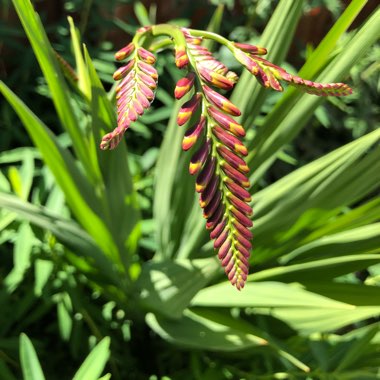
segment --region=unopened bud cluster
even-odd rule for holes
[[[155,56],[149,51],[141,47],[136,48],[134,44],[130,43],[115,54],[116,60],[120,61],[132,56],[130,60],[116,71],[113,76],[115,80],[120,81],[116,89],[116,95],[118,119],[117,118],[118,125],[114,131],[104,136],[101,143],[101,149],[114,148],[118,145],[124,133],[129,127],[131,123],[144,113],[145,109],[149,108],[155,96],[155,92],[157,85],[158,74],[153,65],[156,61]]]
[[[140,29],[131,43],[116,53],[115,58],[120,61],[129,57],[129,61],[115,72],[114,79],[120,81],[116,89],[118,124],[114,131],[103,137],[101,149],[115,148],[120,141],[125,131],[151,104],[157,85],[158,74],[153,66],[156,60],[145,41],[152,42],[156,36],[167,35],[172,38],[176,66],[186,71],[185,75],[177,83],[174,93],[176,99],[187,98],[178,112],[177,124],[185,127],[182,148],[186,151],[194,147],[195,151],[190,159],[189,173],[196,176],[195,190],[199,193],[199,201],[209,231],[219,258],[229,280],[239,290],[244,287],[249,272],[252,234],[250,228],[252,227],[248,173],[249,169],[244,158],[249,152],[241,140],[245,135],[245,130],[234,118],[242,113],[230,100],[216,90],[232,90],[239,77],[216,58],[202,43],[205,38],[212,39],[226,46],[240,63],[254,75],[262,86],[279,91],[283,90],[280,81],[284,81],[309,93],[321,96],[341,96],[350,94],[351,90],[346,84],[340,83],[320,84],[291,75],[281,68],[262,58],[267,52],[265,48],[230,41],[213,33],[176,27],[171,25],[158,25]]]

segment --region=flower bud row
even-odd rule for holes
[[[197,144],[197,149],[191,158],[189,166],[190,174],[197,175],[196,184],[196,190],[199,194],[199,202],[206,220],[206,227],[210,232],[210,236],[214,241],[214,247],[218,252],[218,256],[230,282],[239,290],[243,288],[248,274],[252,235],[250,231],[252,210],[248,203],[251,199],[249,193],[246,189],[250,186],[247,176],[249,169],[242,156],[247,154],[247,149],[239,139],[245,135],[243,127],[224,111],[235,114],[240,112],[236,107],[224,97],[219,98],[217,93],[204,84],[202,88],[204,95],[197,91],[181,108],[177,120],[178,124],[182,125],[191,120],[196,119],[185,132],[182,144],[183,150],[188,150]],[[188,82],[181,82],[179,87]],[[201,108],[203,113],[198,115]],[[212,95],[207,95],[212,91]]]
[[[310,94],[321,96],[345,96],[352,93],[352,89],[347,85],[343,83],[329,83],[325,84],[313,82],[309,80],[305,80],[297,76],[291,75],[282,68],[262,58],[255,55],[260,53],[253,53],[247,48],[242,48],[240,43],[233,43],[236,48],[233,52],[236,59],[252,73],[263,87],[269,88],[270,87],[277,91],[284,91],[278,80],[282,80]]]
[[[155,56],[147,50],[141,47],[136,49],[132,42],[114,55],[118,61],[127,58],[134,52],[134,56],[125,65],[116,70],[113,76],[115,80],[120,81],[116,88],[117,114],[117,127],[110,133],[104,136],[100,145],[101,149],[114,149],[121,140],[124,133],[129,127],[131,123],[138,119],[150,105],[154,98],[157,85],[158,74],[153,65],[156,60]]]
[[[231,283],[239,290],[243,288],[248,274],[252,234],[249,228],[253,225],[251,221],[252,210],[248,203],[251,197],[246,189],[249,185],[249,181],[246,175],[247,167],[244,161],[238,153],[230,150],[214,133],[211,139],[213,148],[208,158],[204,160],[203,165],[199,172],[196,182],[196,189],[200,194],[199,202],[206,220],[206,227],[210,232],[210,238],[214,240],[214,247],[218,252],[218,257]],[[219,132],[228,141],[232,136],[227,130],[220,128]],[[213,133],[217,126],[211,126]]]
[[[216,59],[210,51],[205,47],[200,45],[201,40],[193,37],[188,30],[184,28],[183,32],[186,38],[188,50],[188,54],[192,56],[196,65],[195,69],[200,75],[204,83],[226,90],[232,89],[238,78],[236,74],[228,70],[228,69],[223,63]]]

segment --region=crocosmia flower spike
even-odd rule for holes
[[[211,39],[229,49],[238,62],[252,74],[263,87],[282,92],[284,83],[316,96],[345,96],[352,93],[351,87],[343,83],[318,83],[293,75],[263,58],[267,52],[267,48],[244,43],[230,41],[219,35],[205,31],[183,28],[172,25],[163,24],[140,28],[131,42],[117,52],[114,57],[118,61],[128,61],[115,71],[113,78],[118,82],[116,89],[117,126],[113,131],[104,136],[100,145],[101,149],[113,149],[119,144],[125,132],[149,107],[155,96],[158,78],[158,74],[154,66],[156,61],[155,50],[162,47],[159,42],[154,46],[155,37],[168,36],[172,46],[175,65],[185,73],[177,83],[174,92],[174,97],[182,102],[177,118],[177,124],[183,131],[182,149],[186,151],[193,150],[189,166],[189,173],[195,177],[195,190],[199,195],[199,203],[205,219],[205,227],[209,232],[215,250],[228,279],[240,291],[246,283],[251,263],[252,239],[252,214],[249,175],[249,168],[244,158],[249,153],[243,141],[245,134],[245,128],[235,118],[242,113],[228,98],[227,92],[233,88],[238,79],[237,74],[229,70],[227,66],[216,58],[202,43],[206,39]]]

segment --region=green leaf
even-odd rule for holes
[[[166,319],[152,313],[147,314],[146,319],[147,324],[158,334],[164,339],[172,343],[190,348],[206,350],[230,352],[251,349],[256,347],[267,346],[276,351],[279,356],[305,372],[310,371],[309,367],[293,356],[279,347],[276,343],[269,341],[262,337],[266,334],[242,319],[235,319],[230,316],[216,311],[200,309],[194,311],[184,310],[182,318],[174,321]]]
[[[370,306],[364,306],[362,307],[353,307],[352,310],[346,310],[315,308],[312,307],[308,308],[288,308],[284,309],[278,308],[274,310],[269,309],[265,310],[259,310],[260,313],[267,314],[277,318],[289,324],[294,330],[306,335],[317,332],[330,332],[370,318],[377,318],[380,314],[380,307]]]
[[[271,280],[287,282],[292,282],[296,281],[303,282],[308,280],[311,278],[317,278],[321,281],[330,280],[341,275],[354,272],[363,269],[380,262],[380,254],[354,254],[356,255],[351,255],[327,258],[320,260],[309,260],[305,263],[282,266],[266,269],[252,274],[248,277],[248,281],[256,281]]]
[[[75,26],[72,17],[68,17],[68,21],[70,26],[70,32],[76,64],[77,71],[78,75],[78,86],[80,90],[85,96],[87,99],[91,99],[91,87],[87,69],[82,55],[80,38],[78,29]]]
[[[292,308],[312,308],[340,310],[346,312],[355,308],[352,305],[330,299],[308,291],[304,290],[299,286],[277,282],[269,282],[247,283],[242,292],[238,292],[227,281],[219,284],[202,289],[193,299],[191,304],[194,306],[231,307],[275,308],[288,310]]]
[[[268,49],[267,59],[276,64],[281,64],[286,55],[292,41],[298,21],[302,13],[303,5],[303,0],[297,1],[293,1],[281,0],[278,4],[265,29],[260,39],[260,45]],[[245,69],[240,79],[232,94],[231,100],[242,112],[242,124],[249,126],[258,114],[269,92],[261,86],[253,75]]]
[[[110,348],[109,350],[110,342],[110,337],[105,337],[100,341],[87,357],[74,376],[72,380],[97,380],[103,371],[106,364],[110,355]]]
[[[380,185],[380,175],[376,169],[376,165],[380,153],[380,149],[377,145],[380,139],[380,130],[376,130],[371,133],[336,150],[295,171],[255,194],[253,202],[253,208],[256,216],[254,227],[256,248],[254,259],[258,263],[291,251],[310,242],[312,236],[318,237],[318,227],[323,233],[319,236],[325,236],[331,222],[334,225],[336,219],[339,227],[339,220],[334,218],[348,206],[371,194]],[[347,221],[340,230],[350,229],[349,217],[340,216]]]
[[[45,378],[43,373],[36,353],[31,341],[23,332],[20,336],[20,358],[23,376],[25,380],[44,380]]]
[[[351,228],[355,228],[379,221],[380,209],[380,198],[375,198],[357,207],[349,210],[345,213],[336,217],[336,218],[329,223],[319,227],[316,231],[313,232],[303,241],[306,242],[312,241],[320,237],[325,236]]]
[[[8,170],[8,176],[14,192],[16,192],[21,198],[26,199],[28,198],[32,186],[35,173],[34,166],[34,155],[30,149],[27,149],[16,152],[4,152],[2,156],[3,162],[7,162],[10,159],[16,159],[18,155],[21,162],[22,161],[20,169],[13,166],[10,166]]]
[[[370,253],[371,251],[374,253],[380,252],[380,222],[349,230],[332,235],[326,236],[298,248],[286,255],[282,256],[279,260],[281,264],[286,264],[290,262],[301,262],[307,260],[318,258],[329,257],[333,255],[339,256],[344,254],[365,253]]]
[[[173,218],[171,205],[173,194],[175,190],[174,186],[176,173],[181,173],[179,167],[179,160],[181,153],[181,141],[183,137],[184,131],[179,128],[177,124],[177,114],[180,107],[180,103],[176,102],[167,128],[165,132],[163,143],[161,144],[160,151],[156,166],[156,172],[153,213],[158,229],[157,236],[160,249],[156,254],[156,258],[169,258],[173,249],[170,245],[172,240],[171,233],[172,218]]]
[[[4,280],[4,284],[8,292],[13,292],[23,279],[26,271],[30,267],[31,263],[31,256],[32,250],[34,243],[34,235],[28,223],[22,223],[18,229],[17,238],[15,244],[13,257],[14,265],[12,270],[7,276]]]
[[[110,375],[109,373],[105,375],[98,379],[99,380],[107,380],[111,379],[111,373]]]
[[[107,223],[120,252],[124,252],[127,247],[129,255],[135,252],[140,235],[140,216],[136,193],[133,188],[132,177],[129,168],[129,163],[127,150],[124,142],[119,144],[118,149],[107,151],[96,150],[97,159],[100,165],[102,176],[104,183],[104,199],[107,203],[106,207],[109,211],[108,219]],[[85,57],[91,89],[91,98],[92,128],[96,146],[99,146],[102,136],[106,132],[113,129],[117,122],[113,106],[109,100],[101,82],[96,72],[86,48],[84,50]]]
[[[72,313],[72,305],[70,297],[67,293],[63,293],[59,295],[59,299],[57,305],[57,313],[58,325],[61,337],[63,341],[69,341],[73,326]]]
[[[182,319],[174,321],[160,317],[152,313],[148,313],[146,317],[147,324],[162,338],[172,343],[191,348],[195,348],[204,350],[223,351],[237,351],[260,345],[266,345],[267,341],[257,336],[221,323],[218,323],[198,315],[188,310],[185,310]]]
[[[255,137],[249,145],[252,152],[248,158],[249,167],[255,167],[255,171],[251,179],[251,183],[256,183],[274,161],[277,153],[283,146],[291,141],[308,122],[317,107],[322,103],[323,99],[311,95],[298,93],[293,89],[289,89],[285,95],[270,114],[266,118]],[[339,81],[376,41],[380,35],[378,27],[380,20],[380,8],[370,16],[367,21],[360,29],[345,45],[341,52],[319,74],[316,78],[307,78],[318,82],[335,82]]]
[[[143,3],[139,1],[135,1],[134,4],[134,12],[141,26],[147,26],[151,25],[151,20],[150,20],[148,12]]]
[[[308,58],[307,63],[303,66],[298,75],[305,78],[312,78],[321,68],[325,66],[334,50],[338,41],[351,25],[368,1],[366,0],[353,0],[347,7],[344,12],[335,23],[321,42]]]
[[[57,182],[66,196],[66,200],[75,216],[103,250],[108,255],[117,263],[119,259],[119,255],[112,238],[101,217],[101,208],[95,197],[93,188],[79,171],[70,153],[61,147],[52,133],[3,82],[0,82],[0,90],[18,114],[31,137],[41,153],[45,161],[53,173]]]
[[[143,265],[141,274],[137,283],[137,287],[141,291],[140,296],[140,303],[145,309],[162,314],[169,318],[180,318],[184,309],[188,306],[194,295],[207,284],[219,268],[219,264],[215,258],[210,258],[206,259],[168,261],[164,262],[148,262]]]
[[[370,286],[362,284],[342,283],[332,282],[326,281],[322,283],[317,282],[312,277],[308,281],[304,283],[305,287],[310,291],[315,292],[329,298],[337,300],[341,302],[346,302],[358,306],[379,306],[380,292],[380,287],[376,286]]]
[[[96,167],[95,162],[91,162],[88,153],[88,148],[86,140],[80,131],[73,107],[69,95],[69,91],[58,63],[54,54],[39,17],[35,12],[31,3],[29,0],[13,0],[14,6],[31,44],[42,71],[50,89],[51,94],[56,110],[63,125],[71,137],[74,151],[86,169],[86,172],[94,182],[99,178],[99,169]]]
[[[34,266],[35,270],[35,274],[34,291],[35,295],[38,297],[42,295],[43,289],[47,283],[53,271],[54,267],[54,263],[51,261],[39,259],[36,259]]]
[[[368,306],[356,306],[349,297],[342,298],[342,294],[350,294],[349,289],[345,292],[334,292],[341,295],[335,299],[331,298],[331,293],[321,291],[319,283],[315,287],[307,286],[312,291],[304,290],[300,286],[273,282],[261,282],[259,283],[247,283],[243,291],[239,293],[228,283],[223,283],[203,289],[193,298],[192,305],[206,307],[244,307],[258,314],[270,315],[287,323],[295,330],[305,334],[332,331],[365,319],[378,316],[380,312],[380,306],[371,306],[379,296],[376,288],[376,296],[370,295],[371,303],[367,302]],[[361,290],[365,294],[370,287]]]
[[[65,219],[53,214],[41,207],[30,204],[21,200],[15,196],[7,194],[0,193],[0,206],[16,212],[20,217],[44,229],[53,233],[64,245],[78,254],[84,255],[94,261],[94,268],[99,271],[113,283],[119,281],[119,276],[115,270],[114,266],[107,258],[95,243],[91,237],[79,226],[74,221]]]

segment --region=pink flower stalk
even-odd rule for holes
[[[134,57],[129,60],[126,65],[121,67],[115,72],[113,76],[115,80],[121,80],[116,89],[116,93],[118,121],[118,126],[114,130],[103,137],[100,146],[101,149],[114,149],[120,142],[125,132],[130,126],[130,124],[138,119],[150,105],[153,99],[157,84],[158,75],[156,70],[153,66],[156,60],[155,56],[150,52],[143,48],[135,49],[135,44],[131,43],[116,53],[116,59],[121,60],[129,56],[134,52]]]
[[[241,114],[240,110],[224,95],[220,94],[218,90],[231,91],[239,77],[225,65],[213,56],[213,53],[200,44],[206,38],[210,38],[225,45],[242,65],[253,74],[262,86],[279,91],[283,90],[281,82],[285,82],[311,94],[322,96],[348,96],[352,91],[350,87],[343,83],[334,83],[320,84],[289,73],[261,57],[267,53],[266,48],[244,43],[230,42],[212,33],[195,31],[170,25],[159,25],[140,28],[132,42],[117,52],[115,57],[119,62],[129,57],[129,61],[115,72],[114,79],[119,81],[116,90],[116,102],[118,117],[118,126],[102,138],[101,149],[112,149],[116,147],[131,124],[139,118],[150,105],[154,98],[157,85],[158,74],[154,66],[157,57],[148,49],[148,43],[160,34],[169,35],[173,41],[175,56],[175,63],[178,68],[187,70],[185,76],[178,81],[174,91],[175,99],[181,99],[188,94],[190,99],[183,103],[176,118],[179,126],[191,124],[184,133],[182,144],[183,150],[195,149],[189,164],[189,173],[196,176],[195,189],[199,196],[199,202],[215,249],[229,281],[239,290],[243,288],[248,276],[252,246],[252,216],[250,185],[248,176],[249,168],[244,159],[249,152],[241,140],[245,135],[244,127],[233,118]]]

